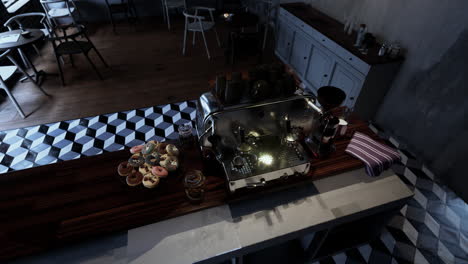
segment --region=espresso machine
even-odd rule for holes
[[[219,101],[215,99],[214,93],[209,92],[204,94],[198,99],[196,128],[199,144],[203,153],[209,152],[213,153],[216,159],[222,166],[227,178],[228,187],[231,192],[241,188],[252,188],[265,185],[274,180],[307,174],[310,168],[311,156],[301,143],[306,135],[310,135],[321,115],[308,104],[313,100],[313,96],[296,94],[285,98],[279,98],[253,103],[244,103],[228,106],[219,105]]]
[[[324,126],[331,108],[343,101],[341,97],[334,100],[330,97],[336,97],[336,89],[319,89],[318,98],[304,92],[297,88],[295,79],[279,65],[260,65],[249,72],[249,79],[243,79],[241,73],[232,73],[230,80],[224,75],[217,77],[216,85],[213,91],[202,94],[198,100],[197,105],[196,130],[200,147],[205,156],[211,156],[220,164],[225,173],[229,190],[233,192],[242,188],[253,188],[267,185],[270,181],[308,174],[314,151],[319,151],[321,145],[315,145],[312,139],[319,138],[323,133],[319,131],[328,129],[328,123]],[[321,106],[316,105],[317,98]]]

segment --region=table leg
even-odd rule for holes
[[[42,85],[41,84],[44,76],[45,78],[46,74],[43,70],[37,71],[37,70],[28,57],[19,47],[18,50],[18,51],[27,69],[32,69],[33,73],[31,76],[38,85]],[[23,82],[28,81],[30,80],[26,77],[22,77],[20,81]],[[29,64],[29,68],[28,66]],[[41,78],[42,76],[42,80]]]
[[[21,50],[23,49],[19,48],[17,49],[20,56],[22,60],[25,67],[25,69],[27,69],[31,68],[31,64],[29,60],[28,61],[26,54]]]

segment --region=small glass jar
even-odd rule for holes
[[[197,170],[191,170],[185,174],[184,181],[185,192],[188,199],[192,202],[201,202],[204,198],[204,187],[206,178],[205,177],[201,171]]]
[[[193,145],[194,140],[192,132],[192,127],[189,123],[182,125],[178,127],[179,140],[182,148],[187,148]]]

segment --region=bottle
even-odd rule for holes
[[[354,45],[356,47],[361,47],[362,43],[363,43],[364,37],[367,31],[367,28],[365,24],[361,24],[358,30],[357,35],[356,41]]]
[[[387,46],[386,44],[382,44],[381,48],[379,49],[378,56],[382,56],[381,57],[385,55],[387,50]]]
[[[344,28],[343,30],[346,34],[350,25],[350,17],[347,17],[345,14],[344,21]]]
[[[350,35],[352,34],[355,24],[355,19],[353,18],[351,18],[349,22],[349,24],[347,30],[347,34]]]

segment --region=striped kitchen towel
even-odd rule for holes
[[[388,169],[392,166],[394,162],[400,160],[400,154],[395,150],[383,144],[377,142],[368,136],[364,134],[359,132],[355,132],[352,138],[345,151],[347,153],[359,159],[365,163],[366,171],[368,175],[373,176],[378,176],[384,171]]]

